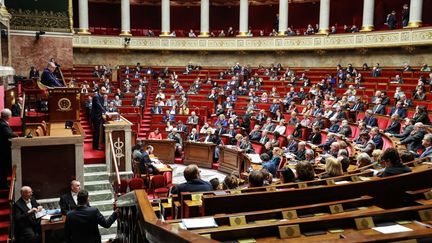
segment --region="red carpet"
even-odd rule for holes
[[[80,122],[83,129],[85,133],[84,146],[84,164],[104,164],[105,162],[105,151],[101,151],[95,150],[92,149],[92,129],[83,112],[81,112],[80,115]]]

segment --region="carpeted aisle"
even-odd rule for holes
[[[84,164],[104,164],[105,162],[105,151],[101,151],[95,150],[92,149],[92,129],[90,124],[85,116],[84,112],[80,112],[80,123],[85,133],[84,146]]]

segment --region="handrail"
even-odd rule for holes
[[[24,118],[25,110],[25,105],[26,95],[24,91],[23,93],[23,97],[22,95],[23,100],[23,104],[22,104],[23,106],[21,110],[20,116],[22,120]]]
[[[14,165],[13,165],[12,169],[11,182],[9,190],[9,194],[8,198],[9,202],[13,202],[14,200],[14,191],[15,187],[16,173],[16,167],[18,166]]]
[[[10,223],[8,231],[9,237],[9,239],[14,239],[14,223],[12,211],[14,209],[12,209],[14,204],[15,194],[14,195],[15,188],[16,172],[17,166],[15,165],[13,165],[12,170],[11,181],[10,185],[8,198],[9,204],[9,208],[10,212],[9,219]]]
[[[118,188],[116,189],[119,189],[121,185],[121,183],[119,171],[117,161],[117,159],[114,153],[114,148],[112,136],[112,132],[109,132],[109,140],[111,152],[112,157],[113,157],[115,172],[116,176],[116,180]],[[118,193],[118,190],[117,191]]]

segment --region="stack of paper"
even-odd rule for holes
[[[185,228],[188,229],[207,228],[212,228],[219,227],[213,217],[204,217],[202,218],[196,218],[182,219],[182,223]]]

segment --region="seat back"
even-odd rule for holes
[[[166,187],[165,186],[165,177],[162,175],[156,175],[151,178],[151,188],[154,190],[158,188]]]
[[[131,191],[139,189],[143,189],[145,188],[144,184],[144,180],[141,178],[132,178],[129,182],[129,187],[130,191]]]

